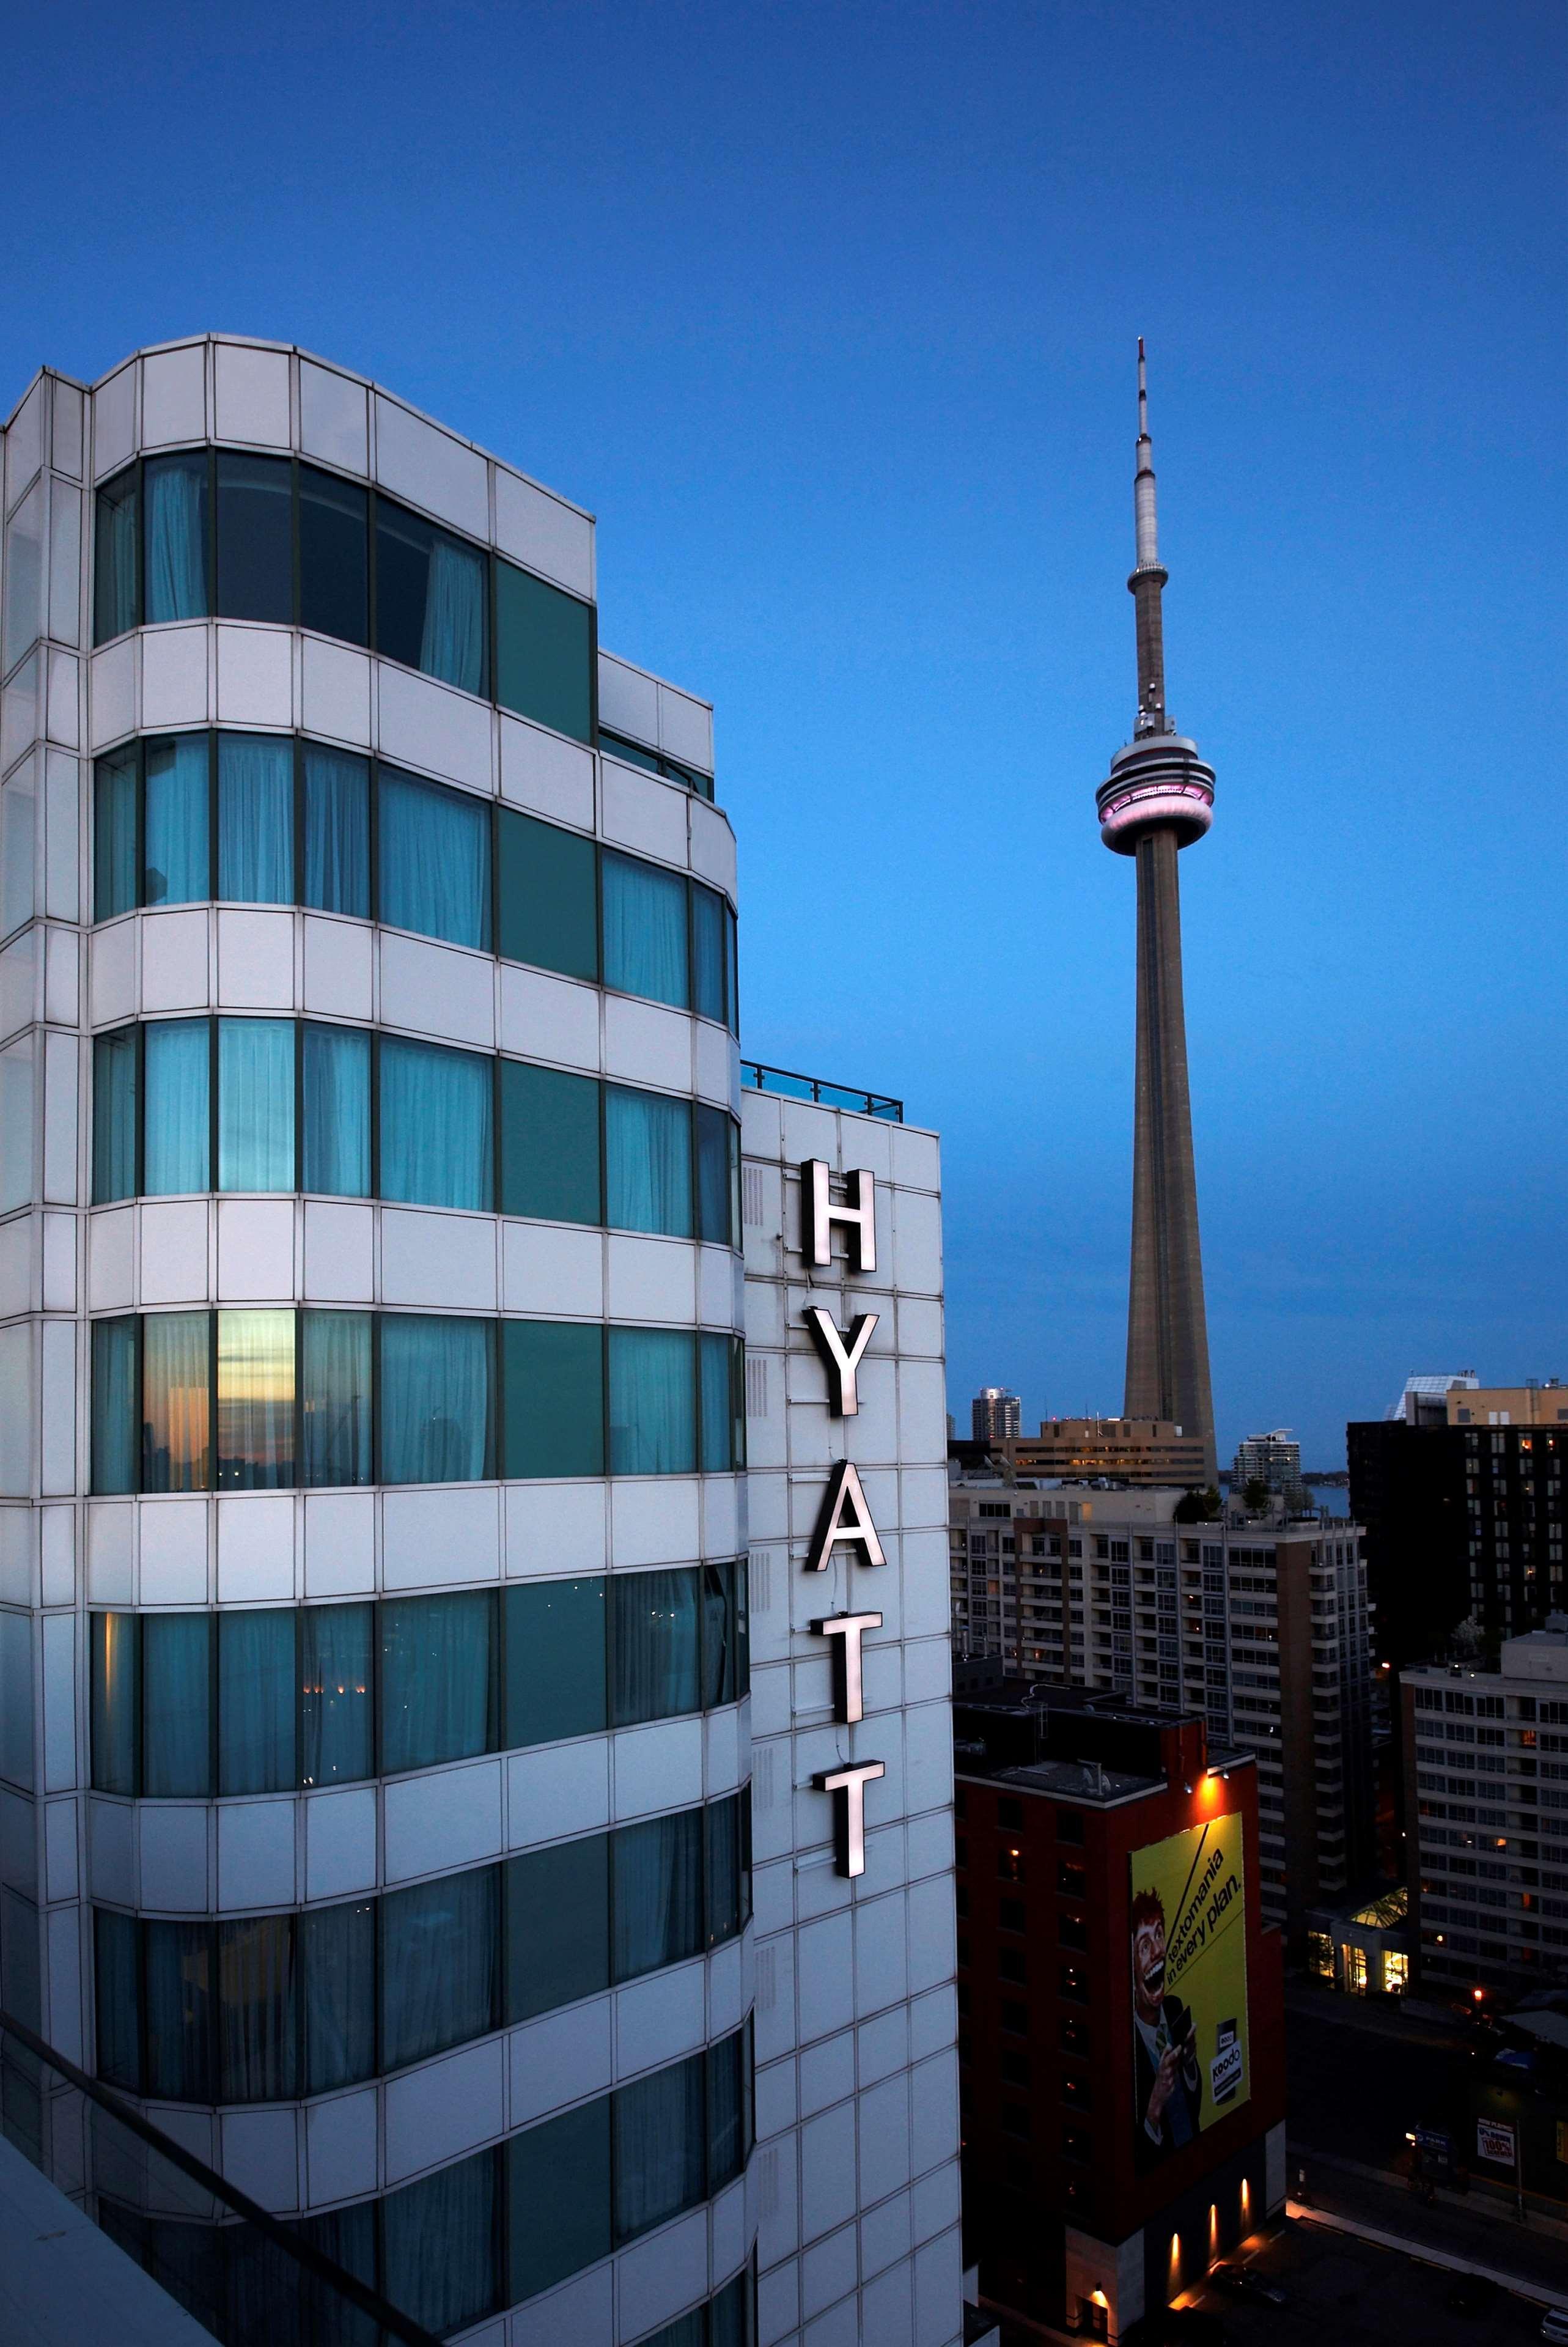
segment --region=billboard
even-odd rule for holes
[[[1132,1978],[1135,2161],[1140,2169],[1151,2169],[1250,2099],[1250,2076],[1246,1988],[1244,1827],[1240,1815],[1220,1816],[1132,1853],[1130,1860],[1130,1952]]]

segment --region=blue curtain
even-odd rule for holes
[[[607,852],[602,858],[604,976],[607,986],[681,1008],[688,1007],[689,996],[687,960],[687,888],[682,876],[641,861]]]
[[[696,1954],[704,1943],[702,1886],[702,1811],[699,1809],[660,1817],[619,1829],[612,1837],[614,1979],[620,1983]]]
[[[608,1222],[612,1228],[686,1237],[692,1235],[692,1126],[689,1101],[611,1086],[605,1089]]]
[[[640,2347],[705,2347],[704,2311],[700,2306],[638,2342]]]
[[[692,1336],[682,1331],[612,1327],[609,1337],[611,1474],[692,1473],[696,1468],[696,1437]]]
[[[751,2304],[751,2284],[749,2273],[742,2272],[710,2301],[708,2347],[752,2347]]]
[[[396,2307],[432,2332],[442,2335],[478,2319],[491,2309],[497,2298],[496,2220],[497,2164],[495,2152],[487,2150],[438,2170],[423,2180],[387,2197],[382,2205],[384,2245],[384,2294]]]
[[[702,1707],[707,1709],[739,1699],[737,1644],[733,1597],[735,1566],[726,1563],[702,1566]]]
[[[203,732],[146,743],[145,757],[143,903],[150,905],[206,901],[211,897],[209,844],[209,738]]]
[[[494,1061],[487,1056],[410,1042],[386,1035],[380,1045],[380,1194],[385,1200],[487,1211],[493,1204]]]
[[[302,1084],[303,1108],[302,1186],[306,1193],[356,1197],[369,1195],[371,1170],[370,1125],[370,1036],[364,1030],[307,1023],[302,1030]]]
[[[745,1920],[743,1911],[738,1798],[712,1803],[703,1812],[705,1847],[704,1860],[706,1935],[713,1945],[736,1935]]]
[[[210,1187],[210,1022],[205,1019],[149,1022],[145,1030],[145,1085],[143,1192],[149,1195],[202,1192]]]
[[[147,510],[146,531],[146,622],[150,624],[206,616],[209,606],[207,581],[207,515],[208,460],[204,454],[150,460],[145,467]]]
[[[381,1325],[381,1397],[382,1481],[388,1483],[457,1481],[484,1479],[491,1471],[490,1409],[493,1327],[481,1319],[396,1314],[384,1316]]]
[[[94,1039],[94,1064],[92,1148],[92,1194],[95,1204],[134,1196],[136,1193],[138,1030],[133,1026]]]
[[[706,2090],[709,2189],[713,2189],[740,2173],[745,2160],[747,2127],[743,2032],[738,2031],[708,2051]]]
[[[94,641],[101,644],[138,623],[139,499],[136,469],[133,466],[97,494],[94,597]]]
[[[493,1595],[486,1592],[464,1592],[446,1595],[382,1603],[380,1617],[382,1681],[380,1773],[391,1774],[482,1754],[491,1747],[491,1686],[495,1611]]]
[[[373,1471],[371,1397],[372,1360],[371,1317],[366,1313],[305,1311],[302,1333],[302,1446],[299,1480],[305,1486],[368,1484]]]
[[[305,2094],[326,2092],[374,2075],[375,2068],[376,1908],[373,1901],[364,1901],[306,1911],[300,1919],[306,2058]]]
[[[142,1787],[147,1797],[206,1796],[210,1788],[210,1615],[204,1612],[142,1615]]]
[[[138,1925],[135,1918],[101,1908],[95,1910],[97,2015],[97,2074],[105,2083],[136,2092],[140,2088],[139,1986],[138,1952]]]
[[[699,2055],[673,2065],[617,2092],[613,2099],[615,2200],[615,2232],[618,2242],[627,2240],[702,2199],[704,2189],[703,2059]]]
[[[703,1473],[728,1473],[736,1464],[733,1453],[733,1341],[729,1336],[702,1332],[699,1340],[701,1383],[701,1467]]]
[[[91,1490],[96,1493],[133,1492],[137,1483],[138,1430],[136,1420],[137,1320],[128,1317],[92,1322],[91,1381]]]
[[[613,1718],[619,1727],[696,1712],[701,1706],[700,1634],[698,1573],[693,1567],[613,1577],[611,1583],[614,1608],[613,1665]]]
[[[702,1241],[728,1246],[736,1244],[736,1234],[732,1228],[732,1194],[735,1127],[724,1111],[698,1102],[694,1106],[698,1198],[698,1235]]]
[[[497,2024],[499,1944],[498,1869],[490,1865],[453,1874],[384,1897],[382,1902],[383,2065],[387,2071],[487,2033]]]
[[[252,1918],[219,1925],[219,2096],[221,2101],[245,2102],[282,2098],[298,2093],[294,1987],[294,1918],[282,1915]]]
[[[726,1020],[726,969],[727,958],[723,899],[714,891],[697,884],[692,891],[693,1006],[699,1014],[723,1024]]]
[[[294,1188],[295,1030],[292,1020],[224,1018],[219,1020],[219,1185],[223,1191],[288,1192]]]
[[[151,1922],[144,1925],[147,2064],[144,2090],[151,2096],[209,2103],[214,2100],[210,2055],[211,1928],[205,1922]]]
[[[229,902],[292,904],[295,897],[293,846],[293,748],[292,739],[223,733],[219,735],[218,796],[219,897]]]
[[[384,767],[379,780],[379,917],[385,924],[461,945],[487,950],[489,943],[490,807],[487,802],[442,788]]]
[[[295,1787],[295,1615],[292,1608],[219,1613],[219,1793],[225,1796],[291,1790]]]
[[[301,1613],[302,1740],[300,1778],[306,1788],[362,1780],[373,1775],[373,1606],[365,1604],[305,1607]]]
[[[317,908],[365,918],[370,913],[369,834],[369,766],[364,758],[307,743],[303,752],[304,904]]]
[[[97,762],[95,770],[94,816],[94,919],[101,921],[133,908],[138,901],[136,846],[138,758],[135,745]]]
[[[422,671],[477,695],[485,690],[485,563],[478,552],[437,534],[431,546],[419,666]]]

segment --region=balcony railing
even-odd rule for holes
[[[758,1062],[742,1060],[742,1084],[764,1092],[859,1113],[885,1121],[903,1122],[905,1104],[899,1100],[854,1087],[843,1086]]]

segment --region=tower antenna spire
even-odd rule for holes
[[[1134,487],[1135,564],[1127,584],[1135,600],[1138,692],[1134,738],[1172,731],[1165,705],[1161,594],[1168,575],[1161,564],[1158,550],[1155,477],[1148,425],[1145,346],[1143,337],[1138,338],[1138,435],[1136,444]]]

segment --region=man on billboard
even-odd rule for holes
[[[1134,2016],[1135,2107],[1139,2121],[1136,2146],[1139,2167],[1152,2167],[1194,2138],[1200,2129],[1203,2088],[1193,2015],[1177,1997],[1166,1995],[1166,1927],[1163,1903],[1157,1891],[1138,1891],[1130,1908]]]

